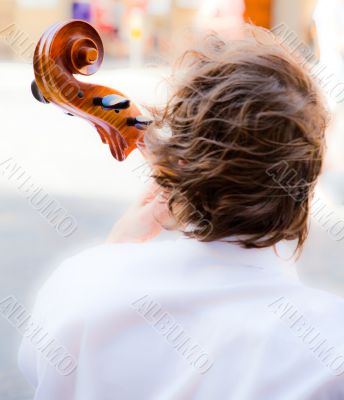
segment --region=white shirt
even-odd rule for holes
[[[51,277],[39,293],[33,316],[36,324],[44,329],[45,335],[40,339],[27,331],[21,347],[19,358],[22,371],[36,389],[35,400],[216,400],[332,400],[344,398],[344,301],[328,293],[303,286],[295,279],[284,272],[295,267],[277,256],[272,248],[245,250],[236,245],[218,242],[202,243],[187,238],[174,241],[152,242],[141,244],[110,244],[92,248],[64,262]],[[57,351],[57,345],[61,345],[62,351]]]

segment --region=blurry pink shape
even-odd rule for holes
[[[243,20],[243,16],[245,8],[243,0],[202,0],[201,5],[199,9],[196,23],[198,28],[204,30],[214,30],[220,34],[230,38],[236,38],[241,36],[241,27]]]

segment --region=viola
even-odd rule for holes
[[[140,114],[139,108],[122,93],[117,90],[103,86],[82,82],[76,79],[74,75],[91,75],[97,72],[103,62],[104,50],[102,41],[96,30],[87,22],[78,20],[57,23],[49,28],[41,37],[36,47],[33,60],[35,78],[31,86],[32,93],[37,100],[43,103],[52,103],[63,109],[68,115],[77,116],[90,122],[98,132],[103,143],[108,144],[113,157],[119,161],[123,161],[137,146],[143,139],[144,131],[152,122],[150,118]]]

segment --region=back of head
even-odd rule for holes
[[[309,207],[315,183],[321,170],[324,150],[324,134],[327,116],[322,98],[315,83],[300,62],[275,42],[269,43],[261,42],[252,35],[248,38],[227,43],[214,36],[208,38],[204,49],[187,51],[178,64],[178,73],[183,72],[182,77],[176,75],[175,88],[165,108],[155,111],[156,126],[167,126],[171,134],[166,137],[160,135],[153,129],[146,134],[147,152],[152,162],[157,183],[167,192],[170,210],[180,226],[191,236],[203,241],[231,239],[248,248],[272,246],[282,239],[297,239],[299,250],[307,236]]]

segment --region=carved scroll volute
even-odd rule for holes
[[[142,140],[145,127],[151,122],[148,118],[141,116],[138,107],[129,100],[119,91],[103,86],[81,82],[73,76],[78,74],[85,75],[94,74],[99,68],[102,62],[104,53],[103,45],[100,37],[96,30],[89,24],[83,21],[73,20],[73,21],[55,24],[44,33],[37,45],[34,57],[35,82],[33,82],[33,91],[36,98],[43,102],[51,102],[64,109],[66,113],[83,118],[92,123],[97,130],[103,142],[109,145],[112,155],[119,161],[124,160],[136,146],[138,141]]]

